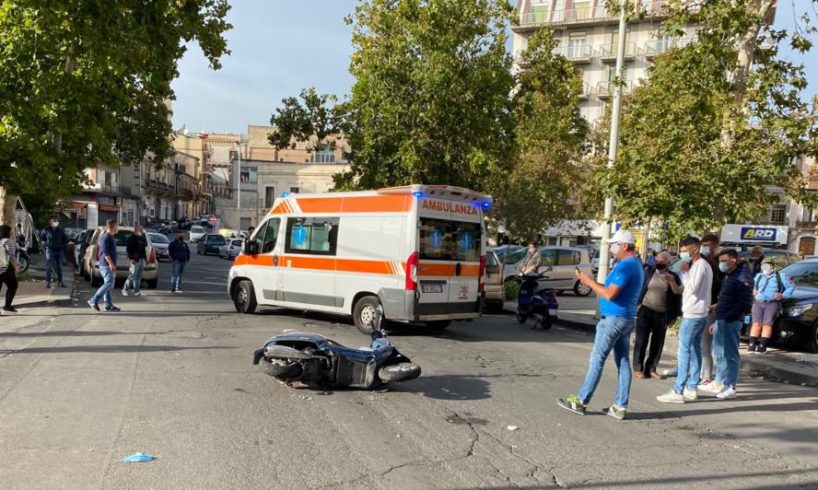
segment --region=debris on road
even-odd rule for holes
[[[508,431],[516,431],[520,428],[517,426],[513,425],[509,425],[506,427]]]
[[[131,463],[150,462],[156,459],[155,457],[146,453],[138,452],[124,457],[122,461],[126,463]]]

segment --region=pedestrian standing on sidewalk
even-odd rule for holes
[[[707,261],[710,266],[713,273],[713,279],[711,289],[711,303],[708,314],[707,325],[703,333],[701,346],[702,352],[702,362],[700,380],[700,384],[705,386],[712,382],[714,374],[714,361],[715,347],[713,343],[714,338],[712,333],[714,329],[715,321],[715,312],[724,275],[719,268],[720,240],[718,236],[712,233],[705,235],[702,240],[701,254]]]
[[[50,222],[49,227],[44,229],[41,236],[46,260],[46,274],[45,283],[47,289],[51,287],[52,273],[56,272],[56,280],[60,288],[66,287],[63,280],[63,275],[62,266],[64,258],[65,249],[68,241],[64,230],[60,228],[58,218],[54,217]]]
[[[658,396],[656,400],[666,403],[681,403],[698,400],[697,387],[699,383],[701,366],[701,339],[704,330],[707,326],[713,275],[709,265],[701,255],[701,243],[698,238],[689,237],[682,241],[680,255],[682,262],[680,267],[684,290],[682,300],[682,309],[683,317],[679,333],[678,368],[675,386],[665,394]]]
[[[722,283],[715,314],[716,319],[714,330],[714,350],[716,351],[717,365],[715,381],[699,389],[713,394],[720,399],[728,399],[733,398],[737,395],[736,388],[740,365],[739,342],[744,316],[752,304],[753,299],[752,295],[753,285],[748,263],[739,262],[736,250],[725,250],[719,254],[719,270],[726,274]]]
[[[129,261],[129,275],[123,286],[122,292],[123,296],[128,296],[130,291],[133,290],[133,296],[141,296],[141,278],[147,258],[147,239],[144,234],[144,228],[137,223],[134,228],[134,232],[128,238],[126,246],[126,251]]]
[[[764,258],[761,267],[761,271],[754,278],[754,286],[753,295],[755,300],[752,307],[752,323],[748,348],[749,352],[764,354],[767,350],[767,345],[772,336],[774,323],[780,308],[780,300],[791,298],[794,291],[795,286],[786,275],[776,270],[773,258]]]
[[[109,219],[106,223],[106,229],[100,237],[97,253],[98,257],[98,264],[103,283],[100,287],[88,302],[89,306],[96,311],[100,311],[99,302],[102,299],[105,305],[105,310],[109,312],[117,312],[121,310],[113,304],[111,292],[114,286],[116,272],[117,254],[116,241],[114,237],[118,230],[117,220]]]
[[[578,280],[591,288],[599,296],[601,318],[597,325],[593,349],[590,356],[588,372],[578,394],[558,399],[558,405],[579,414],[585,414],[587,406],[590,402],[600,380],[606,359],[613,349],[616,364],[618,368],[618,382],[614,403],[607,409],[606,413],[620,420],[625,418],[628,405],[632,376],[629,358],[630,336],[635,327],[638,301],[642,288],[645,275],[640,261],[636,256],[635,238],[631,232],[619,229],[610,240],[611,246],[611,255],[618,261],[616,266],[603,285],[598,283],[589,274],[577,271]]]
[[[182,293],[181,286],[182,278],[186,265],[190,260],[190,250],[188,245],[184,240],[184,235],[182,231],[177,231],[175,240],[168,246],[168,253],[172,263],[171,293]]]
[[[680,277],[668,269],[671,259],[669,252],[661,252],[656,257],[654,267],[646,266],[644,282],[640,296],[636,326],[633,359],[633,377],[642,378],[659,377],[656,372],[663,349],[667,329],[681,314],[681,296],[683,289]]]
[[[0,310],[0,314],[4,315],[12,315],[18,312],[13,306],[13,302],[18,286],[17,274],[18,270],[15,251],[15,245],[11,238],[11,227],[7,225],[0,225],[0,290],[5,284],[6,290],[4,307]]]

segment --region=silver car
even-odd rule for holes
[[[92,234],[83,259],[83,268],[94,287],[102,285],[102,278],[98,264],[98,257],[99,239],[106,228],[100,227],[95,230],[88,230]],[[128,238],[134,232],[132,227],[119,227],[115,237],[117,252],[117,264],[116,279],[124,279],[128,277],[130,263],[125,251]],[[141,278],[146,282],[148,289],[155,289],[158,284],[158,262],[156,253],[153,247],[150,235],[146,233],[147,247],[146,254],[148,258]]]
[[[242,252],[243,248],[244,240],[240,239],[228,239],[228,241],[223,245],[219,247],[218,255],[220,258],[224,258],[232,260]]]
[[[147,233],[150,237],[153,247],[156,251],[157,259],[159,261],[165,260],[170,261],[168,249],[170,243],[170,239],[167,236],[160,233],[149,232]]]
[[[547,278],[540,280],[543,284],[558,291],[572,291],[579,296],[587,296],[592,292],[589,287],[580,283],[576,277],[576,269],[589,274],[593,273],[591,263],[587,249],[578,247],[545,246],[538,249],[542,260],[542,266],[552,266],[551,272],[546,273]],[[519,274],[517,267],[525,258],[528,249],[524,249],[508,254],[504,269],[504,283],[516,280]]]

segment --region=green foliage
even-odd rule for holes
[[[498,176],[492,187],[496,189],[499,215],[506,220],[506,227],[513,236],[533,238],[546,227],[559,221],[577,216],[582,196],[582,182],[586,182],[587,167],[582,158],[589,127],[579,112],[579,98],[582,92],[582,75],[569,60],[553,54],[555,43],[551,29],[541,29],[530,38],[527,51],[522,55],[523,71],[519,74],[517,87],[513,100],[515,127],[514,133],[516,145],[513,170]]]
[[[513,124],[509,97],[514,81],[511,72],[512,60],[506,52],[506,26],[511,19],[512,9],[506,0],[363,0],[348,21],[354,24],[352,41],[355,47],[350,69],[355,81],[350,98],[345,104],[345,131],[352,149],[350,173],[336,177],[336,188],[371,188],[412,183],[447,184],[479,188],[493,175],[507,173],[511,162]]]
[[[504,296],[505,300],[509,301],[513,301],[518,299],[520,288],[520,282],[513,280],[504,282]]]
[[[296,142],[307,142],[314,141],[314,146],[309,150],[328,148],[334,148],[334,140],[327,140],[328,136],[341,134],[342,106],[334,105],[337,100],[335,96],[326,94],[320,96],[313,87],[301,91],[300,97],[301,101],[294,97],[289,97],[282,100],[282,105],[271,118],[271,124],[274,129],[268,138],[271,144],[278,149],[287,148],[295,148]]]
[[[617,219],[628,224],[652,217],[668,219],[671,236],[722,225],[728,222],[743,222],[761,216],[770,204],[778,200],[775,189],[804,203],[814,202],[816,196],[806,191],[806,178],[795,163],[797,157],[818,155],[815,108],[801,100],[800,94],[806,86],[803,67],[778,58],[778,45],[787,39],[787,33],[770,29],[763,20],[770,0],[736,0],[729,2],[711,0],[700,2],[700,9],[677,8],[663,28],[668,32],[679,34],[683,25],[698,23],[697,42],[681,48],[673,49],[658,57],[649,72],[650,78],[634,91],[632,98],[623,108],[619,152],[614,167],[609,171],[602,163],[605,146],[598,146],[598,180],[602,189],[615,197]]]
[[[53,200],[79,189],[85,180],[84,169],[99,164],[116,165],[120,162],[138,162],[148,153],[160,162],[170,153],[172,127],[166,102],[175,98],[170,83],[177,75],[177,62],[185,53],[187,43],[197,41],[214,70],[220,67],[219,58],[228,53],[223,35],[231,26],[224,19],[230,7],[226,0],[155,0],[147,2],[83,0],[4,0],[0,6],[0,184],[15,194],[39,194]]]

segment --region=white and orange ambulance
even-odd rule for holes
[[[273,207],[248,240],[229,273],[228,292],[238,312],[251,313],[259,306],[274,306],[350,315],[359,329],[365,332],[372,330],[377,306],[382,306],[385,320],[394,323],[424,323],[432,328],[443,329],[453,320],[479,317],[481,310],[485,251],[484,212],[493,206],[490,196],[461,188],[437,185],[412,185],[374,191],[333,193],[316,195],[291,194],[276,200]]]

